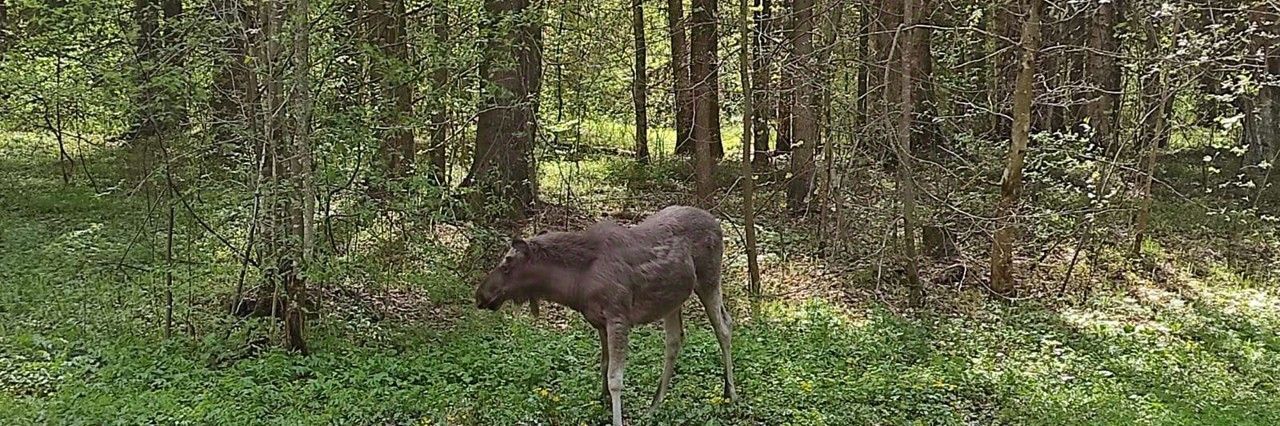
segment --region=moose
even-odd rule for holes
[[[665,397],[674,371],[674,364],[683,344],[682,305],[693,293],[698,296],[708,316],[719,345],[723,370],[724,398],[736,400],[731,351],[731,319],[723,303],[721,286],[723,234],[719,221],[707,211],[690,206],[671,206],[658,211],[634,226],[626,227],[606,219],[579,232],[548,232],[526,239],[513,239],[500,264],[490,271],[475,293],[477,308],[497,311],[507,300],[517,304],[544,300],[560,304],[580,313],[598,331],[601,347],[602,397],[611,408],[613,426],[622,426],[622,389],[629,334],[632,327],[662,320],[665,340],[664,366],[649,412],[655,411]]]

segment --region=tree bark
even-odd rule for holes
[[[917,219],[912,147],[915,102],[913,98],[915,94],[915,85],[911,78],[917,72],[916,53],[910,43],[916,39],[915,33],[921,29],[914,27],[916,16],[920,12],[921,0],[903,0],[901,4],[902,15],[902,25],[898,27],[897,54],[900,58],[899,81],[896,88],[899,92],[899,112],[896,138],[897,174],[897,181],[903,217],[903,252],[908,285],[910,306],[921,307],[924,299],[923,285],[919,277],[916,238]]]
[[[791,62],[795,82],[790,110],[792,117],[792,137],[791,178],[788,183],[787,202],[789,210],[795,213],[802,213],[807,209],[809,198],[812,192],[816,174],[814,160],[817,143],[817,116],[814,106],[814,86],[817,80],[813,46],[813,9],[814,4],[812,0],[794,0],[793,5],[793,32],[791,37],[794,55]]]
[[[1089,71],[1098,85],[1093,91],[1092,100],[1086,108],[1092,130],[1092,140],[1098,146],[1111,150],[1116,143],[1116,124],[1118,116],[1121,82],[1121,68],[1116,56],[1120,55],[1118,38],[1116,36],[1116,27],[1119,22],[1119,0],[1100,2],[1094,13],[1090,26],[1089,55]]]
[[[373,67],[374,77],[380,88],[380,151],[387,179],[391,181],[400,181],[410,176],[414,165],[416,150],[413,130],[409,122],[412,115],[414,76],[409,72],[412,62],[406,38],[406,21],[404,0],[370,0],[368,4],[371,21],[374,28],[371,32],[378,50],[378,56]]]
[[[695,0],[691,3],[690,24],[690,80],[694,101],[693,120],[695,141],[708,145],[709,155],[713,162],[724,157],[723,146],[721,140],[719,102],[718,19],[718,0]],[[709,168],[714,165],[710,163],[707,172],[709,177]]]
[[[752,48],[753,60],[751,64],[752,75],[751,80],[750,102],[753,107],[751,111],[751,129],[754,151],[760,152],[769,151],[770,130],[769,125],[770,116],[768,108],[763,108],[770,103],[770,81],[772,76],[773,60],[772,40],[771,38],[773,21],[771,0],[754,0],[758,10],[754,12],[753,17],[756,29]]]
[[[859,10],[860,20],[858,33],[857,52],[859,58],[865,58],[857,64],[856,79],[856,105],[854,115],[854,131],[860,134],[865,133],[864,128],[868,120],[869,79],[875,72],[870,63],[870,51],[873,47],[871,43],[871,28],[872,24],[871,15],[872,8],[869,1],[859,2]]]
[[[252,124],[250,110],[257,88],[249,85],[251,70],[246,61],[249,54],[248,48],[249,20],[248,11],[242,0],[217,0],[213,6],[218,22],[219,43],[222,49],[216,60],[218,65],[213,80],[211,108],[212,116],[211,130],[218,155],[224,156],[248,147],[244,140]]]
[[[647,164],[649,160],[648,140],[647,136],[648,128],[647,103],[647,56],[643,4],[643,0],[632,0],[632,28],[635,47],[634,72],[632,88],[635,118],[635,142],[636,160],[642,164]]]
[[[434,183],[441,186],[448,186],[450,182],[448,168],[448,135],[450,128],[448,103],[447,99],[450,89],[450,71],[447,60],[437,60],[431,72],[430,78],[436,92],[434,97],[437,99],[431,117],[431,143],[428,149],[430,164],[429,176]],[[449,18],[447,6],[447,2],[438,0],[433,5],[435,9],[433,15],[433,29],[434,41],[437,48],[437,57],[442,59],[447,57],[448,51],[447,44],[449,40]]]
[[[1140,131],[1140,144],[1147,152],[1142,167],[1143,171],[1139,187],[1139,205],[1134,222],[1134,239],[1129,251],[1132,256],[1139,256],[1150,221],[1150,211],[1153,200],[1152,185],[1161,150],[1167,145],[1168,134],[1166,129],[1169,115],[1172,110],[1172,98],[1168,93],[1165,68],[1163,64],[1157,63],[1154,71],[1149,71],[1143,79],[1141,88],[1144,107],[1144,117]],[[1158,56],[1158,41],[1159,31],[1147,24],[1148,38],[1147,47],[1150,54]]]
[[[1012,89],[1018,71],[1016,65],[1017,55],[1014,49],[1007,45],[1007,40],[1015,40],[1018,36],[1017,24],[1020,20],[1019,13],[1021,8],[1018,0],[1003,0],[995,3],[993,17],[990,23],[993,28],[989,29],[992,60],[991,73],[988,78],[988,111],[986,115],[989,119],[984,132],[988,137],[999,138],[1010,132],[1010,124],[999,111],[1005,111],[1009,108]]]
[[[541,85],[542,53],[541,23],[542,11],[532,5],[530,0],[486,0],[484,4],[487,36],[480,68],[482,85],[475,152],[470,170],[462,186],[480,186],[482,193],[496,197],[508,217],[521,217],[535,198],[533,147],[537,140],[538,126],[536,116]]]
[[[1024,22],[1020,43],[1021,57],[1014,88],[1013,123],[1008,158],[1001,184],[1001,196],[995,212],[999,223],[993,239],[991,253],[991,289],[999,295],[1011,295],[1014,289],[1012,267],[1013,242],[1016,232],[1016,207],[1022,188],[1022,174],[1025,154],[1030,136],[1031,110],[1034,98],[1032,88],[1036,67],[1036,58],[1040,43],[1040,18],[1044,0],[1029,0],[1028,15]]]
[[[757,87],[752,80],[752,72],[758,73],[760,68],[752,69],[752,64],[746,49],[751,40],[748,19],[751,13],[747,0],[739,0],[739,28],[740,42],[743,47],[739,52],[740,77],[743,89],[743,112],[741,172],[742,186],[742,209],[745,243],[748,267],[748,294],[756,299],[761,295],[760,280],[760,273],[757,256],[757,244],[755,230],[754,205],[754,183],[752,150],[756,146],[752,141],[759,117],[755,112],[755,103],[750,88]],[[762,38],[757,35],[754,52],[757,52],[756,60],[760,59],[759,52],[763,51],[761,44]],[[764,135],[767,137],[767,121]]]
[[[1280,150],[1280,81],[1280,44],[1274,37],[1275,32],[1280,30],[1280,11],[1269,9],[1265,3],[1260,3],[1250,10],[1248,16],[1251,23],[1259,28],[1259,34],[1252,36],[1248,46],[1249,55],[1246,61],[1262,84],[1256,94],[1243,96],[1239,103],[1243,105],[1241,111],[1245,116],[1242,132],[1243,145],[1246,149],[1242,164],[1256,185],[1265,185],[1272,169],[1258,166],[1264,162],[1273,163]],[[1260,196],[1265,188],[1259,188]]]
[[[694,111],[693,93],[690,89],[690,64],[689,47],[683,7],[683,0],[668,0],[667,7],[667,17],[671,49],[671,58],[670,65],[673,78],[673,93],[675,112],[674,128],[676,133],[675,152],[679,154],[689,154],[694,152],[692,148]]]
[[[9,25],[8,15],[7,0],[0,0],[0,58],[2,58],[7,51],[10,44],[10,40],[11,36],[8,29]]]
[[[794,138],[794,117],[792,109],[795,102],[795,88],[798,80],[795,74],[797,65],[798,57],[795,51],[795,25],[796,21],[794,0],[785,0],[784,15],[777,31],[776,37],[784,42],[782,61],[779,66],[780,70],[779,88],[774,92],[773,102],[777,120],[777,135],[774,148],[776,152],[790,152]]]
[[[159,135],[172,133],[182,119],[182,109],[173,102],[180,88],[165,86],[164,74],[180,71],[181,49],[176,47],[178,33],[172,28],[182,13],[182,4],[180,0],[134,0],[134,19],[139,28],[135,43],[137,66],[134,77],[138,90],[134,100],[137,110],[132,127],[127,135],[132,173],[135,177],[145,176],[151,168],[155,148],[153,139]]]
[[[309,39],[310,35],[310,0],[294,0],[292,7],[293,55],[293,70],[291,116],[292,143],[287,161],[291,187],[297,189],[290,192],[290,198],[296,198],[295,207],[289,211],[293,244],[300,244],[287,259],[293,259],[290,267],[281,268],[282,278],[287,295],[284,325],[287,349],[306,354],[308,350],[305,339],[305,308],[308,304],[306,289],[306,271],[312,263],[315,243],[315,230],[316,192],[312,175],[312,157],[310,137],[311,104]]]
[[[935,158],[941,157],[947,147],[943,146],[940,125],[936,119],[937,111],[934,92],[933,75],[932,28],[935,24],[933,20],[934,13],[938,13],[934,7],[934,2],[927,0],[919,0],[915,18],[919,28],[912,29],[910,43],[915,58],[914,73],[912,80],[914,93],[913,98],[916,107],[913,119],[918,130],[913,132],[912,146],[918,151],[931,154]]]

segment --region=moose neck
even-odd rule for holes
[[[558,265],[544,265],[537,268],[538,279],[533,280],[520,291],[521,299],[530,300],[544,300],[563,305],[575,310],[581,310],[584,305],[584,299],[579,287],[581,270],[574,268]]]

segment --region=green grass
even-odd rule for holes
[[[194,337],[183,328],[171,339],[162,338],[162,262],[148,249],[159,235],[149,231],[125,254],[147,217],[143,201],[61,183],[51,150],[11,139],[0,141],[0,205],[0,383],[0,424],[447,424],[451,425],[602,424],[607,414],[595,399],[598,391],[596,336],[578,319],[563,328],[522,314],[478,312],[468,306],[466,282],[450,273],[395,269],[369,272],[415,290],[429,285],[450,316],[444,319],[371,321],[330,312],[313,321],[310,331],[313,354],[303,358],[271,349],[235,361],[217,362],[271,326],[265,323],[238,324],[218,313],[216,294],[229,288],[238,270],[217,244],[195,242],[190,265],[178,270],[179,318],[193,317]],[[740,302],[741,285],[728,282],[738,318],[734,352],[742,400],[727,405],[720,397],[719,363],[714,338],[700,313],[686,322],[688,337],[669,399],[653,419],[641,416],[655,388],[661,360],[661,332],[655,327],[640,327],[632,337],[625,399],[632,424],[822,425],[871,424],[1277,424],[1280,420],[1280,296],[1225,264],[1202,260],[1205,273],[1191,274],[1179,288],[1137,285],[1124,290],[1102,291],[1082,306],[1050,309],[1027,300],[1010,306],[984,302],[965,315],[926,311],[904,317],[871,302],[855,312],[832,300],[769,302],[750,316]],[[90,154],[95,172],[105,179],[117,161],[110,150]],[[607,181],[617,164],[590,165],[588,181]],[[1151,256],[1178,249],[1171,243],[1146,249]]]

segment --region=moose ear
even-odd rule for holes
[[[527,252],[528,248],[528,244],[524,239],[516,238],[511,241],[511,247],[517,251],[523,253]]]

